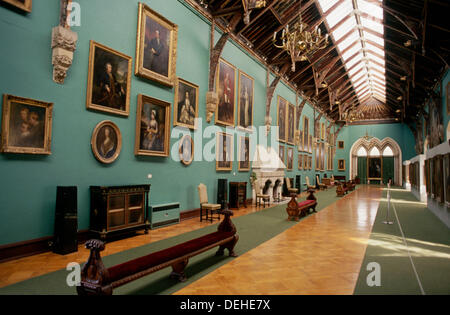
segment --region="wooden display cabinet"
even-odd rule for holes
[[[91,201],[90,210],[90,231],[98,235],[102,240],[106,239],[108,235],[139,230],[144,229],[147,235],[150,226],[147,213],[150,184],[146,185],[116,186],[90,186]]]

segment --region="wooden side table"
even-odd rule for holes
[[[247,205],[246,201],[247,199],[247,182],[230,182],[229,185],[229,205],[230,209],[238,209],[243,205],[246,209]]]

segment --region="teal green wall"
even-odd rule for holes
[[[59,0],[33,1],[33,11],[29,14],[22,14],[4,5],[0,5],[0,54],[2,58],[0,65],[0,92],[54,103],[53,115],[51,156],[40,156],[21,154],[0,154],[0,245],[13,243],[52,235],[53,231],[56,191],[56,186],[78,186],[78,202],[79,230],[89,229],[89,185],[121,185],[151,183],[150,203],[155,204],[180,201],[182,210],[199,208],[197,186],[201,181],[207,185],[210,200],[215,201],[218,178],[226,178],[230,181],[249,181],[249,172],[239,172],[236,160],[232,172],[215,172],[215,162],[194,162],[187,167],[169,158],[134,156],[134,149],[137,99],[138,94],[145,94],[172,103],[174,99],[174,90],[132,75],[129,117],[123,117],[87,110],[85,105],[88,71],[89,41],[93,40],[132,57],[134,69],[138,8],[138,0],[77,0],[81,7],[81,26],[72,28],[79,36],[73,63],[63,86],[52,81],[51,29],[59,23]],[[190,10],[181,1],[143,1],[149,6],[179,26],[177,64],[177,76],[194,83],[200,87],[199,100],[199,117],[203,119],[203,128],[214,125],[206,123],[205,100],[208,84],[210,26],[208,22]],[[230,40],[225,47],[222,57],[255,79],[254,122],[256,126],[264,126],[266,85],[266,68]],[[90,144],[92,132],[97,123],[104,120],[110,120],[117,124],[122,134],[123,146],[119,158],[110,165],[101,164],[93,156]],[[271,111],[272,119],[276,123],[276,102],[278,94],[295,105],[295,92],[281,82],[275,91]],[[310,134],[313,130],[313,108],[306,104],[304,114],[310,116]],[[294,154],[294,170],[287,175],[294,177],[297,173],[297,154]],[[314,171],[300,173],[309,175],[313,180]],[[217,42],[221,34],[218,30],[215,37]],[[153,174],[153,179],[147,179],[147,174]],[[237,152],[237,142],[235,138],[235,152]],[[247,196],[251,196],[250,184]],[[171,138],[171,144],[178,140]],[[211,139],[204,139],[204,144]]]

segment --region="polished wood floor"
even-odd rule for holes
[[[291,228],[212,272],[206,276],[180,290],[175,294],[249,294],[253,295],[266,294],[352,294],[354,289],[378,207],[381,190],[375,187],[364,186],[319,212],[303,220]],[[87,259],[89,252],[80,245],[78,252],[64,256],[49,252],[0,264],[0,287],[4,286],[64,268],[71,262],[84,263]],[[172,226],[150,231],[147,235],[143,234],[130,238],[109,243],[102,255],[105,256],[204,227],[211,223],[201,222],[197,219],[191,219]],[[260,210],[261,208],[250,207],[235,212],[235,217]]]

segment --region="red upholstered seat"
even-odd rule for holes
[[[111,283],[115,281],[156,266],[196,251],[234,235],[234,232],[220,232],[218,231],[186,242],[142,257],[108,268]]]
[[[306,200],[298,203],[298,207],[303,207],[315,204],[317,202],[313,200]]]

